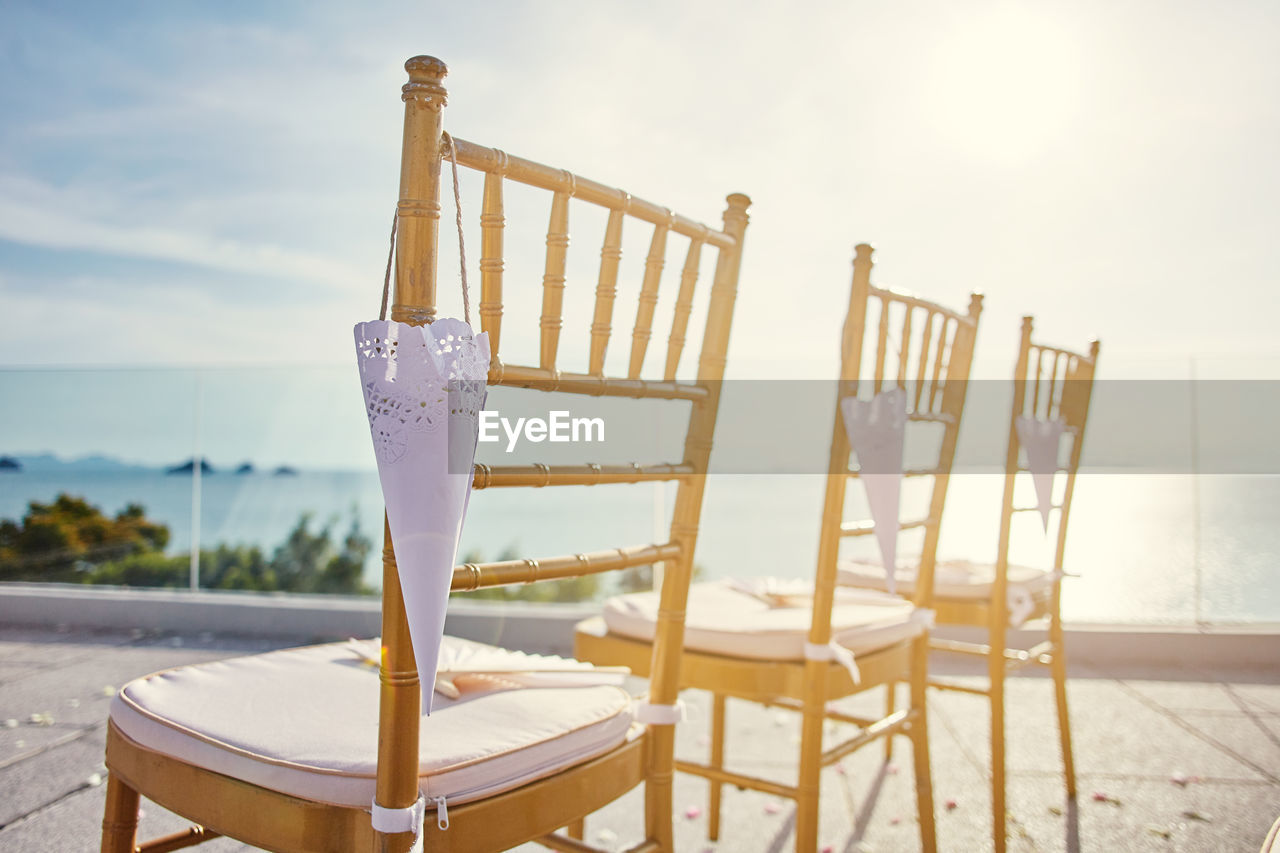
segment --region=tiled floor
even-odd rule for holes
[[[1255,851],[1280,810],[1280,662],[1275,669],[1209,672],[1178,665],[1137,669],[1074,666],[1069,687],[1081,795],[1075,805],[1064,801],[1049,680],[1032,673],[1009,682],[1009,849],[1020,851]],[[108,694],[128,679],[170,666],[237,655],[282,645],[233,637],[102,634],[0,629],[0,851],[71,853],[96,849],[103,796],[102,751]],[[917,850],[909,745],[904,740],[888,766],[877,744],[823,774],[821,843],[836,852]],[[932,693],[930,725],[940,849],[974,852],[990,848],[987,714],[981,697]],[[723,835],[717,844],[706,841],[705,782],[677,776],[678,849],[693,851],[783,851],[793,848],[792,804],[756,792],[726,790]],[[799,722],[794,714],[731,702],[729,766],[792,781]],[[643,808],[638,791],[588,820],[588,841],[620,849],[635,838]],[[681,754],[705,754],[709,698],[695,693],[688,696],[692,716],[679,732]],[[143,835],[170,833],[186,824],[157,807],[144,804]],[[218,839],[199,849],[221,851],[248,849],[232,840]],[[876,695],[852,701],[879,710],[884,699]]]

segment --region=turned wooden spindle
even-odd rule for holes
[[[939,401],[943,383],[942,369],[948,342],[953,335],[958,325],[956,321],[949,317],[944,317],[940,326],[929,389],[929,411],[935,411]]]
[[[543,281],[543,294],[540,345],[540,367],[545,370],[555,370],[562,319],[563,294],[566,280],[565,272],[569,237],[568,214],[569,200],[573,191],[573,189],[554,193],[546,241],[546,260]],[[572,175],[565,172],[572,186]]]
[[[703,240],[695,238],[691,240],[682,272],[680,286],[675,305],[664,374],[664,380],[674,381],[686,339],[688,322],[692,309],[693,299],[700,265]]]
[[[634,379],[640,376],[651,333],[653,319],[658,297],[658,291],[662,273],[665,263],[665,252],[672,214],[668,211],[668,223],[655,226],[648,254],[645,263],[645,270],[640,293],[634,327],[628,377]]]
[[[603,376],[605,356],[610,338],[613,310],[616,297],[619,265],[622,253],[621,246],[624,209],[612,209],[609,214],[601,254],[601,261],[592,323],[588,374]]]
[[[1060,372],[1063,366],[1063,353],[1059,351],[1054,351],[1048,377],[1049,384],[1046,394],[1045,419],[1052,419],[1056,417],[1059,409],[1061,391]]]
[[[914,312],[914,307],[906,304],[904,312],[898,356],[897,384],[901,387],[905,387],[910,357],[910,347],[912,327],[912,319]]]
[[[391,319],[414,324],[429,323],[436,317],[436,260],[438,250],[439,198],[442,110],[447,100],[447,92],[441,82],[448,72],[445,63],[433,57],[418,55],[404,64],[410,80],[402,87],[405,114],[397,232],[395,300],[391,307]]]
[[[841,381],[845,387],[841,393],[856,393],[860,370],[871,272],[874,266],[873,256],[874,248],[869,244],[863,243],[855,246],[855,257],[853,263],[853,274],[849,305],[841,340]]]
[[[875,358],[876,368],[873,387],[875,393],[879,393],[883,388],[885,377],[884,365],[887,353],[891,302],[885,301],[881,303],[877,335]]]
[[[481,296],[479,311],[483,331],[488,332],[491,355],[498,356],[503,312],[504,234],[505,222],[503,192],[503,175],[506,157],[501,151],[498,168],[493,172],[485,172],[481,219],[481,257],[479,266],[481,274]]]
[[[968,367],[972,360],[978,323],[983,307],[983,294],[976,292],[971,294],[966,318],[967,322],[957,322],[956,330],[951,342],[950,353],[948,358],[949,364],[962,364],[967,365],[962,375],[954,375],[949,366],[943,378],[942,401],[941,405],[944,412],[954,412],[957,419],[962,411],[968,388]],[[954,446],[954,435],[951,442]]]
[[[380,695],[378,753],[378,770],[375,787],[375,802],[386,808],[400,809],[413,806],[418,797],[418,751],[421,702],[420,682],[409,634],[389,525],[384,518],[382,637],[380,669]],[[378,834],[380,853],[407,853],[413,844],[409,833]]]
[[[914,411],[920,412],[922,395],[925,385],[926,374],[929,364],[929,357],[931,340],[935,319],[937,315],[936,311],[929,309],[926,313],[925,325],[922,331],[920,353],[915,380],[915,384],[912,407]],[[931,410],[931,404],[926,407],[926,410]]]

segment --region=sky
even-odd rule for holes
[[[462,137],[618,186],[714,226],[731,191],[753,198],[727,375],[737,378],[824,377],[832,372],[855,243],[876,245],[877,281],[961,307],[974,289],[987,295],[977,354],[978,375],[1007,376],[1016,351],[1019,316],[1033,313],[1044,340],[1081,348],[1095,335],[1103,340],[1102,376],[1180,375],[1193,355],[1236,366],[1260,357],[1280,366],[1273,328],[1280,306],[1272,247],[1280,222],[1280,6],[1271,2],[801,2],[491,3],[485,4],[289,2],[50,4],[0,0],[0,372],[32,367],[351,366],[351,325],[376,314],[398,181],[405,58],[426,52],[449,63],[446,128]],[[539,285],[546,201],[508,212],[509,226],[529,225],[528,249],[513,236],[507,288]],[[599,239],[589,234],[571,245],[571,265],[593,290]],[[638,280],[646,238],[624,254],[623,275]],[[464,181],[464,213],[474,231],[480,184]],[[510,326],[511,345],[533,341],[537,323]],[[441,288],[455,286],[454,257],[441,259]],[[666,288],[681,260],[670,257]]]

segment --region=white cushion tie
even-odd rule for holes
[[[395,809],[383,807],[374,802],[371,809],[372,825],[376,831],[389,834],[412,832],[415,839],[409,853],[422,853],[423,847],[422,831],[427,799],[422,794],[411,807]],[[441,821],[441,828],[447,828],[447,811]],[[438,798],[439,805],[443,809],[443,798]]]
[[[650,725],[674,725],[686,720],[686,709],[682,700],[678,700],[673,704],[667,705],[644,702],[637,702],[634,707],[634,714],[636,721]]]
[[[1020,628],[1032,614],[1035,609],[1035,603],[1032,595],[1025,585],[1008,585],[1006,597],[1009,627],[1015,629]],[[1066,576],[1060,569],[1049,573],[1046,577],[1049,582],[1056,582]]]
[[[1032,597],[1025,588],[1017,587],[1009,587],[1006,598],[1008,617],[1008,625],[1012,628],[1019,628],[1034,611],[1035,607]]]
[[[834,641],[824,644],[815,644],[806,642],[804,646],[804,656],[806,660],[827,661],[835,661],[844,667],[849,673],[854,684],[859,684],[861,679],[860,672],[856,663],[854,653],[849,649]]]

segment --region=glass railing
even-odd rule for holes
[[[354,370],[341,367],[197,369],[0,369],[0,580],[343,593],[375,593],[381,579],[382,501]],[[1222,426],[1233,417],[1215,409],[1210,385],[1235,369],[1212,359],[1161,360],[1156,366],[1164,379],[1182,382],[1186,411],[1156,427],[1182,464],[1129,471],[1087,464],[1077,487],[1065,568],[1075,576],[1064,587],[1064,614],[1073,621],[1147,624],[1227,624],[1280,622],[1280,585],[1273,567],[1280,556],[1280,476],[1268,464],[1251,471],[1217,464]],[[674,487],[642,486],[488,491],[473,495],[459,556],[466,560],[553,554],[653,541],[671,507]],[[709,478],[696,561],[702,578],[736,575],[811,576],[815,560],[824,479],[815,471],[789,474],[722,473]],[[1002,480],[997,470],[960,466],[950,486],[939,556],[993,556]],[[618,589],[618,577],[496,594],[542,600],[593,600]],[[1044,536],[1032,529],[1016,541],[1015,558],[1032,564],[1046,559]],[[1090,430],[1125,413],[1109,410],[1102,394]],[[1276,399],[1270,385],[1259,385],[1263,401],[1254,418]],[[634,573],[623,581],[633,588],[647,581]]]

